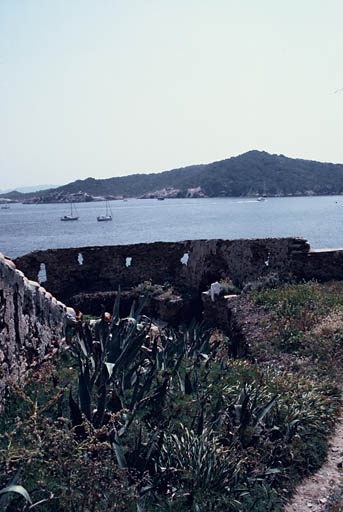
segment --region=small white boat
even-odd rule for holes
[[[266,189],[266,185],[264,180],[263,189],[263,193],[261,197],[260,195],[257,199],[257,201],[261,202],[266,201],[266,194],[267,196]]]
[[[7,205],[3,205],[5,206],[1,206],[1,209],[9,209],[11,208]]]
[[[73,209],[73,203],[70,203],[71,209],[71,210],[69,215],[65,215],[59,219],[62,221],[75,221],[79,219],[79,217],[78,216],[74,214]]]
[[[97,217],[97,221],[101,222],[102,221],[112,221],[112,213],[110,207],[109,208],[108,204],[106,200],[106,211],[105,215],[101,215]]]

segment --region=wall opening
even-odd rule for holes
[[[126,257],[126,264],[125,262],[126,267],[130,267],[132,263],[132,257]]]
[[[38,273],[38,281],[40,284],[47,281],[47,277],[46,266],[44,263],[41,263],[39,272]]]
[[[268,255],[267,258],[264,263],[266,266],[269,266],[270,262],[270,251],[268,251]]]
[[[189,253],[187,252],[188,253],[184,253],[184,254],[180,260],[182,264],[187,266],[189,258]]]
[[[82,265],[83,265],[83,256],[81,252],[78,254],[78,258],[77,259],[79,264]]]

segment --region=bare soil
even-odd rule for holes
[[[324,512],[327,506],[328,496],[334,487],[342,483],[343,473],[342,465],[343,457],[343,415],[338,420],[335,432],[329,442],[328,458],[325,464],[314,474],[307,478],[298,486],[294,495],[290,503],[285,506],[285,512],[299,512],[303,511],[320,512]],[[341,507],[335,511],[343,511]]]

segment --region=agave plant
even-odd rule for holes
[[[228,429],[237,431],[240,440],[244,446],[248,446],[254,436],[258,436],[263,429],[263,421],[271,410],[277,400],[277,395],[275,394],[265,402],[261,403],[262,395],[258,386],[253,384],[247,385],[245,384],[236,398],[226,409],[226,417],[228,421]],[[237,393],[237,389],[226,388],[225,392],[230,394]]]
[[[176,331],[171,329],[152,335],[150,319],[140,316],[144,302],[136,309],[133,303],[129,317],[121,319],[119,315],[120,290],[114,305],[111,325],[106,321],[104,313],[92,329],[87,321],[77,339],[75,354],[79,364],[78,397],[76,401],[70,390],[69,401],[72,422],[77,436],[82,440],[87,434],[83,423],[84,419],[97,429],[105,425],[119,412],[121,420],[114,425],[111,436],[112,446],[120,466],[139,466],[142,471],[147,465],[142,460],[148,461],[156,443],[161,444],[159,433],[167,428],[170,419],[164,417],[163,412],[168,395],[177,384],[185,394],[190,394],[196,391],[197,374],[194,368],[202,363],[207,364],[217,345],[210,345],[211,332],[193,322],[188,329],[184,327]],[[137,416],[144,408],[144,420],[154,432],[148,435],[142,427],[133,451],[129,451],[127,461],[124,452],[121,440]],[[186,370],[181,366],[185,358],[192,363],[190,369]],[[202,430],[203,412],[198,415],[198,431]]]
[[[114,305],[112,324],[108,323],[103,312],[101,320],[96,323],[93,333],[89,322],[84,325],[81,333],[77,337],[76,354],[79,364],[78,401],[74,400],[71,391],[69,401],[73,425],[78,428],[82,422],[82,415],[98,429],[108,421],[108,414],[116,413],[124,407],[131,411],[137,410],[137,405],[150,388],[153,376],[146,363],[146,354],[144,350],[150,327],[149,321],[139,322],[141,310],[144,304],[136,309],[133,303],[129,317],[123,319],[119,318],[119,311],[120,291]],[[130,404],[122,404],[122,398],[126,390],[133,389]]]

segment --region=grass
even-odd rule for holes
[[[343,379],[343,282],[333,282],[322,284],[312,282],[299,284],[287,284],[275,289],[268,289],[258,293],[251,294],[250,299],[254,304],[262,308],[270,314],[271,321],[269,330],[271,337],[266,346],[276,352],[286,352],[297,357],[300,362],[300,366],[319,378],[327,378],[336,383],[341,390]],[[343,511],[343,483],[332,490],[325,508],[326,512],[336,512]],[[325,422],[327,411],[322,410],[320,416]]]
[[[258,293],[252,293],[249,298],[254,304],[261,307],[270,314],[271,322],[269,328],[270,337],[269,341],[274,351],[284,352],[307,358],[317,365],[317,371],[337,377],[340,373],[343,354],[343,284],[335,282],[324,284],[312,282],[297,284],[287,284],[274,289],[268,289]]]

